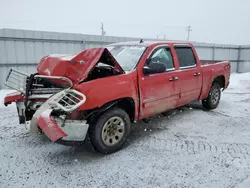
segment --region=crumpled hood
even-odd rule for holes
[[[124,73],[124,71],[115,59],[111,54],[106,48],[92,48],[82,51],[81,53],[74,55],[62,55],[60,54],[50,55],[43,57],[37,67],[38,74],[42,75],[53,76],[61,76],[66,77],[72,80],[73,83],[76,84],[83,80],[87,77],[89,73],[95,66],[98,62],[101,62],[109,65],[114,66],[115,70],[121,73]]]

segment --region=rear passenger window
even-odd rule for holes
[[[196,60],[191,47],[175,47],[175,48],[177,55],[179,63],[180,68],[185,68],[192,67],[196,66]]]

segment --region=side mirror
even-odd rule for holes
[[[161,73],[165,72],[166,70],[166,69],[165,65],[161,63],[156,62],[152,63],[154,62],[150,63],[149,64],[148,66],[144,66],[143,69],[143,73],[146,75]]]

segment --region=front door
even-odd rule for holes
[[[162,46],[155,49],[151,54],[148,60],[144,66],[149,66],[153,63],[163,63],[166,68],[166,70],[160,73],[155,73],[147,75],[143,74],[139,79],[140,90],[141,110],[140,115],[140,119],[143,118],[149,117],[158,113],[165,111],[169,109],[175,108],[178,103],[179,97],[180,88],[178,88],[178,79],[177,72],[173,60],[171,50],[168,46]]]

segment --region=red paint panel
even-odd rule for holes
[[[229,83],[231,68],[230,62],[226,61],[222,62],[221,62],[214,64],[212,64],[201,66],[203,74],[202,89],[202,91],[200,97],[201,100],[206,98],[207,97],[211,86],[214,79],[215,78],[219,76],[224,76],[225,78],[225,87],[223,88],[227,88],[229,84]]]
[[[186,105],[187,104],[191,102],[191,101],[198,100],[200,96],[202,88],[202,74],[200,66],[201,65],[197,63],[196,67],[187,69],[180,70],[178,76],[179,78],[178,83],[180,90],[180,100],[178,106]],[[201,76],[193,76],[197,73],[201,74],[199,75]]]
[[[43,57],[37,67],[37,69],[38,73],[42,75],[55,76],[63,76],[68,78],[71,79],[74,84],[78,83],[80,81],[85,79],[89,73],[99,61],[103,59],[106,61],[108,61],[107,64],[114,65],[115,69],[119,72],[124,73],[123,69],[121,67],[116,61],[114,57],[111,54],[106,48],[93,48],[85,50],[84,51],[78,54],[74,57],[72,59],[66,60],[62,57],[49,56]],[[54,81],[62,85],[61,81]]]
[[[62,130],[57,124],[51,117],[50,115],[52,111],[52,109],[47,109],[49,110],[45,110],[38,119],[37,122],[38,125],[50,140],[54,142],[63,137],[67,136],[68,135],[64,132]]]
[[[170,71],[172,72],[167,72],[163,73],[155,74],[149,76],[141,75],[142,77],[139,81],[140,86],[140,90],[141,106],[141,111],[140,118],[146,118],[164,111],[175,108],[178,102],[179,98],[179,91],[180,89],[178,85],[178,81],[173,82],[169,80],[179,74],[175,71]]]
[[[9,104],[13,102],[24,100],[24,98],[23,94],[22,94],[19,92],[14,92],[16,93],[11,93],[7,95],[6,96],[4,99],[4,103],[5,105]]]
[[[138,94],[137,71],[133,71],[133,72],[126,74],[121,74],[121,75],[102,78],[87,82],[84,82],[80,84],[75,86],[74,88],[87,96],[86,102],[81,106],[79,107],[78,111],[92,109],[99,107],[100,107],[105,104],[112,101],[123,98],[132,98],[135,104],[135,120],[139,119],[138,118],[139,107]]]

